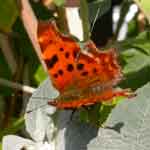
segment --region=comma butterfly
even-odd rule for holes
[[[40,22],[38,28],[38,39],[42,52],[42,56],[46,64],[52,82],[56,89],[60,91],[60,96],[53,100],[48,102],[49,105],[53,105],[60,109],[74,109],[79,108],[84,106],[88,106],[105,101],[111,100],[113,98],[117,96],[124,96],[129,97],[133,96],[133,93],[126,89],[124,90],[117,90],[113,87],[122,79],[122,74],[120,65],[118,64],[117,57],[117,51],[113,48],[106,51],[102,51],[96,48],[95,44],[91,40],[85,43],[82,49],[80,47],[77,41],[70,37],[72,36],[67,36],[60,33],[56,26],[54,22]]]

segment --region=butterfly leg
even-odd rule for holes
[[[73,117],[76,111],[76,109],[72,109],[72,111],[70,117],[70,121],[74,120],[73,119]]]

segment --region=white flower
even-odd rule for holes
[[[37,99],[31,98],[29,102],[27,107],[27,111],[30,110],[35,110],[30,113],[26,113],[25,118],[25,122],[26,130],[29,134],[31,138],[32,139],[28,139],[13,135],[4,136],[3,138],[2,145],[2,149],[5,150],[51,150],[55,150],[55,142],[54,137],[56,130],[56,128],[53,120],[51,116],[52,115],[55,113],[56,109],[53,107],[48,106],[40,107],[38,107],[44,104],[42,103],[47,104],[47,103],[48,100],[42,99]],[[52,98],[57,96],[59,93],[51,87],[49,81],[48,79],[46,83],[45,81],[43,84],[44,90],[43,88],[42,93],[43,93],[47,90],[46,89],[50,88],[51,94],[52,94]],[[34,92],[33,97],[42,97],[40,94],[40,92],[41,88],[39,87],[35,93]],[[48,97],[49,91],[47,94],[43,94],[43,96],[44,97]]]
[[[18,136],[12,135],[7,135],[9,136],[5,136],[3,139],[2,144],[2,149],[5,150],[22,150],[23,148],[27,150],[54,150],[55,148],[54,141],[53,143],[43,142],[35,142],[31,140],[23,138]]]
[[[51,139],[53,138],[53,134],[55,131],[55,127],[53,122],[51,118],[44,113],[43,113],[41,109],[38,109],[38,110],[34,112],[34,117],[32,113],[25,116],[26,123],[26,128],[28,132],[33,140],[26,139],[18,136],[12,135],[5,136],[3,139],[2,146],[3,146],[3,150],[40,150],[55,150],[55,142]],[[48,138],[46,133],[47,131],[48,129],[50,132],[50,133],[49,137],[52,137],[50,138]],[[49,143],[43,139],[45,139],[46,136],[50,141]]]

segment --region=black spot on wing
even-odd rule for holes
[[[74,50],[73,53],[73,57],[76,58],[77,56],[78,51],[76,50]]]
[[[89,74],[87,73],[89,72],[85,71],[80,74],[83,76],[87,76]]]
[[[65,55],[66,58],[69,58],[69,54],[70,56],[69,52],[66,52]]]
[[[58,69],[58,73],[59,75],[63,75],[63,70],[60,69],[59,71]]]
[[[97,69],[95,68],[93,68],[93,73],[96,73],[97,71]]]
[[[57,63],[58,59],[57,55],[53,55],[50,59],[46,59],[45,62],[48,68],[49,69],[53,68],[56,63]]]
[[[55,74],[53,75],[55,79],[56,78],[58,77],[58,74]]]
[[[61,51],[65,51],[64,50],[61,46],[59,50]]]
[[[84,68],[84,64],[80,63],[78,65],[77,63],[77,68],[78,70],[82,70]]]
[[[72,64],[68,64],[67,67],[67,71],[71,72],[75,69],[74,68]]]

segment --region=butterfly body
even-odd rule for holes
[[[60,96],[53,101],[48,101],[49,104],[61,109],[70,109],[79,108],[83,106],[89,106],[99,102],[109,100],[116,96],[128,96],[130,95],[128,91],[116,91],[113,87],[122,79],[122,75],[121,68],[118,63],[117,57],[117,53],[115,49],[110,49],[106,51],[102,51],[98,50],[92,41],[85,42],[82,51],[79,45],[75,40],[68,36],[61,34],[58,30],[56,26],[53,22],[49,23],[40,23],[38,30],[38,37],[39,43],[41,47],[42,52],[42,56],[45,62],[51,79],[53,84],[60,92]]]

